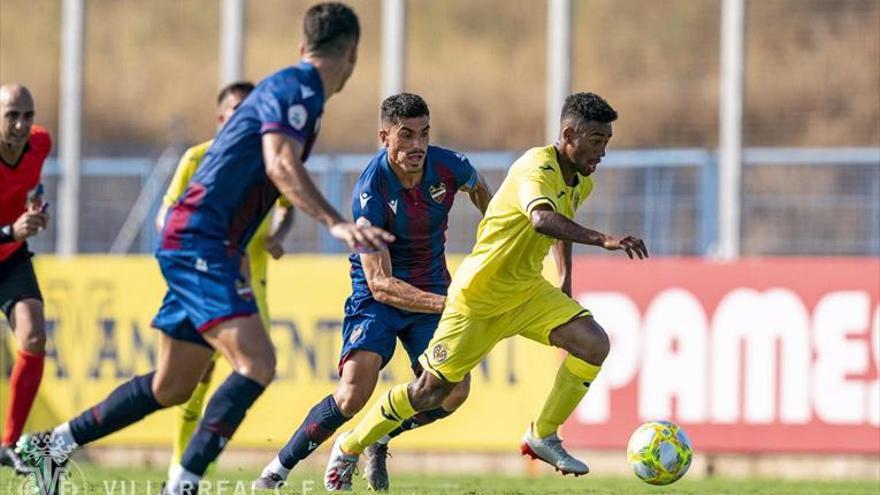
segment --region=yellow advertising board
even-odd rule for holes
[[[96,403],[132,375],[147,372],[155,366],[157,333],[150,325],[166,289],[154,259],[146,256],[82,256],[66,259],[45,256],[34,258],[45,300],[49,344],[43,384],[27,429],[38,430],[68,419]],[[278,377],[251,410],[232,442],[239,447],[280,447],[315,403],[333,391],[336,384],[344,301],[350,290],[348,261],[342,256],[302,256],[289,256],[270,265],[269,298],[272,319],[271,336],[278,353]],[[501,343],[474,373],[470,398],[455,415],[427,428],[401,436],[395,444],[412,449],[479,450],[512,449],[542,403],[554,377],[560,357],[557,349],[547,348],[519,337]],[[101,441],[106,443],[163,445],[171,441],[174,410],[165,410]],[[411,379],[411,372],[405,352],[399,346],[394,358],[382,375],[376,396],[394,384]],[[215,372],[214,387],[230,372],[224,363]],[[7,335],[6,363],[1,363],[7,370],[14,345]],[[450,260],[455,267],[461,258]]]

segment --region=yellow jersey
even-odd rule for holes
[[[266,298],[266,285],[269,255],[265,247],[265,239],[269,232],[271,223],[271,215],[266,215],[265,219],[259,225],[247,247],[250,269],[251,285],[264,325],[268,328],[269,323],[268,310]],[[166,207],[170,207],[176,202],[186,189],[190,180],[198,168],[213,140],[209,140],[189,148],[184,154],[179,162],[172,179],[162,201]],[[278,200],[278,205],[288,208],[292,207],[290,203],[283,197]]]
[[[174,174],[162,201],[164,206],[171,207],[180,198],[205,155],[213,140],[210,140],[193,146],[186,150],[175,170]]]
[[[592,178],[576,175],[577,182],[573,187],[565,184],[554,145],[529,150],[514,162],[502,184],[491,201],[478,229],[476,243],[471,254],[463,261],[453,277],[449,291],[448,302],[456,312],[475,318],[487,318],[507,312],[525,303],[541,288],[543,261],[556,240],[535,231],[530,220],[530,213],[538,205],[547,205],[572,220],[577,209],[593,190]]]

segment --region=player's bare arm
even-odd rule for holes
[[[648,253],[644,241],[634,236],[615,237],[582,226],[555,211],[548,205],[538,205],[532,211],[530,218],[531,224],[536,231],[544,235],[560,240],[601,247],[609,251],[624,250],[631,260],[636,256],[640,259],[648,258]]]
[[[567,295],[571,297],[572,293],[572,242],[559,240],[553,245],[552,250],[557,266],[557,271],[561,284],[560,289]]]
[[[273,210],[271,223],[269,233],[266,237],[265,244],[266,251],[271,255],[273,259],[279,259],[283,256],[284,251],[282,242],[291,229],[294,221],[295,213],[294,208],[285,206],[278,203]]]
[[[279,133],[269,133],[263,136],[263,152],[267,175],[283,195],[296,207],[325,225],[334,237],[346,243],[350,250],[367,249],[385,249],[386,244],[394,241],[394,236],[384,230],[374,227],[360,227],[351,222],[346,222],[317,189],[299,158],[302,154],[302,145],[294,139]]]
[[[424,291],[392,275],[392,267],[390,253],[386,250],[373,253],[361,253],[360,256],[366,280],[374,299],[378,302],[409,311],[423,313],[442,313],[445,302],[445,296]]]
[[[476,184],[473,187],[463,186],[460,190],[468,194],[472,203],[477,207],[482,214],[484,214],[493,195],[484,177],[476,170],[477,178]]]

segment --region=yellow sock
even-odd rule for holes
[[[590,384],[594,381],[601,368],[569,355],[560,367],[556,377],[554,385],[534,425],[534,435],[540,439],[556,433],[561,424],[567,420],[587,392]]]
[[[367,447],[395,429],[405,420],[415,415],[417,411],[413,408],[408,397],[407,384],[399,384],[395,386],[378,401],[373,406],[355,428],[343,441],[341,445],[343,451],[350,454],[361,454]]]
[[[206,395],[210,386],[210,383],[199,382],[193,392],[189,400],[184,404],[177,407],[177,416],[176,427],[174,431],[173,451],[171,461],[172,466],[180,463],[183,454],[201,418]]]

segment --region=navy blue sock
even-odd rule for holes
[[[85,411],[80,415],[69,422],[71,433],[77,444],[81,446],[106,436],[140,420],[149,414],[163,408],[156,400],[151,389],[151,384],[155,371],[135,377],[115,389],[104,401]]]
[[[390,438],[394,438],[404,432],[410,430],[429,424],[433,422],[451,415],[454,411],[447,411],[441,407],[439,407],[434,409],[418,413],[410,418],[402,422],[400,426],[388,434]]]
[[[181,458],[181,466],[188,471],[199,476],[203,475],[209,464],[217,458],[244,418],[248,409],[263,392],[265,388],[255,381],[240,374],[233,372],[212,396],[205,410],[204,416]]]
[[[305,458],[318,446],[332,436],[335,431],[350,418],[343,416],[336,403],[333,395],[329,395],[313,407],[306,418],[287,443],[280,451],[278,455],[279,460],[285,468],[291,469],[301,460]]]

